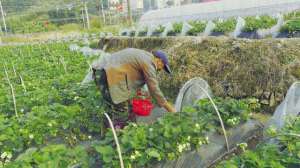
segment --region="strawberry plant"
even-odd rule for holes
[[[169,35],[175,35],[181,33],[182,27],[183,27],[183,23],[181,22],[177,22],[179,23],[173,23],[172,27],[173,25],[173,30],[170,31],[166,34]]]
[[[31,146],[38,146],[47,144],[55,139],[59,139],[69,144],[73,145],[79,141],[88,139],[92,134],[101,132],[100,127],[104,110],[102,108],[100,95],[96,90],[95,86],[80,87],[79,83],[84,76],[88,67],[85,58],[79,53],[70,52],[68,48],[68,44],[58,43],[52,43],[48,44],[41,44],[18,46],[9,46],[0,48],[1,55],[0,60],[4,62],[8,73],[8,79],[5,74],[0,74],[1,78],[6,79],[1,84],[0,93],[0,99],[4,101],[0,105],[1,110],[0,137],[0,153],[5,151],[10,152],[13,156]],[[11,82],[14,88],[14,94],[16,101],[16,110],[14,106],[13,96],[9,89],[9,84],[8,80]],[[15,109],[19,115],[15,117]]]
[[[11,46],[1,47],[0,52],[4,54],[0,58],[8,72],[0,74],[4,82],[0,83],[0,106],[1,110],[0,117],[0,166],[11,167],[68,167],[79,164],[83,167],[89,167],[94,164],[101,164],[107,167],[119,167],[118,157],[115,149],[115,145],[111,131],[107,132],[106,136],[100,137],[101,127],[104,120],[103,115],[104,111],[103,102],[99,93],[94,85],[80,86],[80,82],[85,75],[88,68],[88,59],[78,52],[69,51],[68,43],[50,43],[19,46]],[[198,148],[210,142],[206,134],[218,128],[219,123],[213,108],[208,100],[200,100],[197,106],[188,107],[179,113],[169,113],[154,123],[148,125],[144,124],[138,125],[132,123],[118,133],[126,166],[139,167],[146,165],[151,165],[159,161],[176,159],[184,152]],[[215,100],[227,127],[233,127],[242,122],[247,120],[256,105],[252,101],[217,98]],[[80,143],[89,143],[94,142],[88,149],[83,148]],[[15,103],[9,84],[14,87]]]
[[[189,35],[195,36],[199,33],[203,32],[204,31],[206,26],[206,22],[196,21],[192,21],[188,23],[193,27],[186,33]]]
[[[292,20],[300,17],[300,12],[298,9],[297,11],[291,12],[284,15],[284,20]]]
[[[237,22],[235,18],[231,18],[229,19],[228,19],[224,21],[215,21],[216,26],[213,31],[215,32],[219,32],[226,33],[233,32],[235,28]]]
[[[58,145],[50,145],[46,147],[40,149],[34,148],[29,149],[24,153],[19,156],[18,157],[13,163],[3,163],[4,167],[18,168],[19,167],[29,168],[34,167],[53,167],[51,168],[68,167],[76,166],[85,167],[89,167],[89,160],[88,155],[84,147],[80,146],[73,148],[69,148],[64,145],[60,144]]]
[[[257,100],[255,99],[251,99],[237,100],[229,98],[223,99],[221,98],[217,98],[213,100],[218,108],[218,109],[226,126],[231,127],[235,126],[241,123],[246,121],[251,117],[251,113],[257,111],[259,111],[260,106]],[[210,114],[214,120],[215,124],[218,125],[219,121],[217,115],[215,115],[215,111],[214,108],[209,99],[203,99],[198,102],[197,110],[198,110],[204,113],[205,112],[210,112]]]
[[[259,167],[263,168],[270,167],[275,168],[296,167],[300,167],[300,145],[299,141],[300,123],[300,119],[299,117],[294,121],[290,122],[281,130],[277,131],[271,127],[268,131],[271,137],[276,139],[277,142],[275,143],[268,142],[259,144],[257,148],[253,151],[249,150],[239,156],[236,156],[227,161],[222,162],[217,166],[220,168],[245,167]]]
[[[291,33],[291,34],[296,32],[300,32],[300,19],[297,19],[293,20],[289,20],[285,23],[283,27],[281,27],[281,32],[286,32]]]
[[[276,24],[277,23],[277,19],[271,17],[266,15],[262,15],[264,16],[257,17],[259,18],[250,16],[245,18],[246,23],[244,28],[243,31],[246,32],[250,32],[257,31],[259,29],[266,29],[270,28]]]
[[[158,161],[169,160],[173,160],[180,156],[184,152],[199,148],[203,145],[209,143],[207,133],[220,127],[215,123],[219,123],[215,112],[209,100],[200,100],[197,106],[185,108],[182,112],[172,114],[168,113],[156,122],[150,125],[141,125],[131,124],[120,131],[118,136],[120,141],[124,158],[125,164],[131,167],[151,166]],[[236,117],[240,118],[240,120],[232,125],[226,121],[228,127],[232,127],[250,118],[250,112],[255,110],[259,107],[253,99],[240,100],[216,98],[214,100],[219,108],[224,120],[227,120]],[[98,142],[93,145],[95,149],[101,156],[102,164],[106,167],[119,167],[118,156],[115,149],[112,133],[108,132],[103,141]]]
[[[162,33],[163,31],[164,33],[165,27],[161,25],[160,25],[154,30],[153,35],[157,35]]]

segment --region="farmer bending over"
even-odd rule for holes
[[[137,92],[141,88],[146,84],[149,89],[151,96],[155,98],[159,106],[165,108],[169,112],[175,112],[175,108],[170,104],[167,101],[159,87],[156,72],[164,69],[167,73],[171,73],[167,56],[164,52],[158,50],[151,53],[143,50],[132,48],[128,48],[112,54],[106,57],[99,62],[92,65],[93,73],[93,78],[95,81],[97,86],[101,92],[104,99],[105,103],[109,108],[108,114],[109,113],[115,126],[121,128],[125,126],[128,121],[135,121],[135,116],[130,109],[130,100]]]

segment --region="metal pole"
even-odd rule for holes
[[[0,23],[0,34],[1,36],[3,32],[2,31],[2,27]]]
[[[128,16],[128,20],[130,27],[132,24],[132,17],[131,13],[130,0],[127,0],[127,8]]]
[[[81,9],[81,12],[83,23],[84,30],[86,27],[84,14],[84,11],[85,10]]]
[[[103,0],[101,0],[100,3],[101,7],[101,11],[103,19],[103,22],[105,25],[106,21],[106,20],[104,12]]]
[[[86,0],[84,4],[85,10],[85,11],[87,22],[87,29],[90,29],[90,24],[88,11],[87,4]]]
[[[1,0],[0,1],[0,8],[3,22],[4,26],[4,29],[7,34],[7,28],[5,18],[3,9]]]

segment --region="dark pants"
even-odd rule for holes
[[[109,90],[106,73],[104,69],[100,70],[93,70],[93,74],[94,76],[95,82],[102,95],[104,101],[105,111],[111,118],[113,123],[116,128],[122,128],[128,124],[128,122],[135,122],[135,115],[136,114],[132,113],[130,101],[123,102],[119,104],[114,104],[112,100],[110,95]],[[105,122],[105,127],[109,127],[108,122]]]

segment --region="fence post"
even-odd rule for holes
[[[88,10],[87,5],[87,1],[85,1],[84,4],[85,11],[87,23],[87,29],[90,29],[90,24]]]
[[[0,8],[3,22],[4,26],[4,29],[7,34],[7,28],[6,24],[5,17],[3,9],[1,0],[0,1]],[[1,31],[2,33],[2,30]]]
[[[103,23],[106,24],[106,20],[104,12],[103,0],[100,0],[101,12],[103,20]]]

